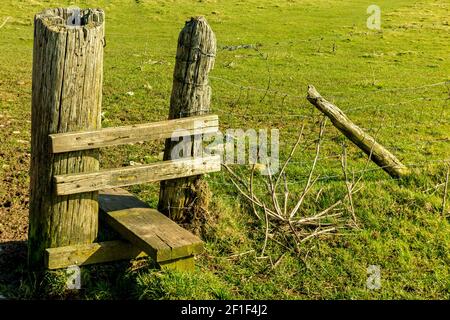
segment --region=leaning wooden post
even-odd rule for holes
[[[104,33],[104,11],[96,9],[76,10],[57,8],[43,11],[35,16],[32,91],[32,134],[31,189],[28,250],[30,267],[34,269],[42,268],[44,264],[44,249],[74,244],[92,243],[97,238],[98,220],[97,191],[66,196],[56,196],[52,176],[60,174],[97,171],[99,169],[98,152],[94,150],[52,154],[49,141],[49,134],[81,130],[98,129],[101,125],[102,78]]]
[[[314,86],[310,85],[308,88],[308,93],[307,98],[314,106],[331,120],[334,126],[363,151],[370,156],[370,159],[378,165],[392,177],[397,178],[404,177],[410,174],[409,169],[399,161],[396,157],[380,144],[372,137],[356,125],[336,106],[329,102],[321,96]]]
[[[211,88],[208,83],[208,74],[214,65],[216,49],[216,37],[204,17],[196,17],[187,22],[179,36],[173,80],[173,85],[170,106],[169,119],[200,115],[209,113],[210,107]],[[188,220],[189,210],[197,202],[202,201],[201,183],[200,175],[192,177],[163,181],[161,185],[158,209],[173,219],[179,222]],[[182,141],[188,145],[187,149],[191,150],[191,154],[182,156],[201,156],[201,146],[196,143],[192,146],[189,141]],[[164,160],[172,159],[171,155],[172,147],[178,143],[167,138],[164,155]]]

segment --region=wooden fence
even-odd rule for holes
[[[219,156],[202,157],[198,147],[189,145],[192,152],[187,158],[170,159],[171,151],[175,143],[168,138],[212,133],[218,131],[218,116],[208,114],[211,92],[208,82],[208,73],[213,66],[216,48],[215,36],[204,18],[196,17],[187,22],[179,37],[169,115],[170,120],[115,128],[101,128],[101,116],[104,34],[104,11],[97,9],[81,10],[81,25],[73,27],[66,24],[71,12],[63,8],[47,10],[36,15],[33,62],[32,108],[32,150],[29,237],[29,262],[31,269],[46,267],[51,269],[134,258],[147,255],[153,258],[160,266],[193,269],[193,255],[202,252],[203,246],[201,240],[158,211],[150,207],[120,187],[149,182],[161,181],[160,208],[166,215],[169,211],[180,221],[185,213],[179,204],[193,201],[197,195],[183,192],[200,179],[202,174],[221,170]],[[100,170],[98,148],[166,138],[164,161],[146,165]],[[115,239],[99,242],[103,228],[114,230]]]

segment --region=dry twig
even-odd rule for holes
[[[8,18],[7,16],[1,25],[0,24],[0,29],[12,18],[8,16]]]
[[[446,205],[446,200],[447,196],[448,186],[450,171],[450,164],[447,164],[446,180],[445,181],[443,197],[442,204],[442,215],[445,215]]]
[[[286,175],[286,169],[294,154],[303,139],[304,124],[299,135],[286,160],[277,174],[273,173],[267,163],[268,173],[265,181],[267,197],[260,197],[255,194],[254,182],[255,166],[252,166],[249,179],[244,179],[238,175],[227,165],[223,165],[230,174],[231,181],[243,197],[250,202],[255,217],[264,223],[264,241],[260,257],[263,257],[267,247],[269,239],[287,248],[291,242],[296,242],[293,250],[299,253],[302,243],[319,236],[334,233],[338,228],[336,219],[342,216],[341,206],[344,199],[337,200],[336,202],[320,211],[310,215],[305,215],[301,209],[319,177],[314,174],[320,154],[321,144],[325,130],[325,117],[321,122],[318,138],[315,143],[315,156],[303,189],[293,207],[289,208],[290,193]],[[355,191],[355,187],[360,180],[355,181],[355,175],[353,175],[353,182],[347,182],[347,197],[352,200],[352,195]],[[317,204],[319,195],[324,191],[321,187],[316,195],[310,195]],[[280,241],[276,239],[277,235]]]

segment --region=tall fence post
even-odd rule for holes
[[[210,109],[211,88],[208,83],[208,74],[214,65],[216,49],[216,37],[204,17],[195,17],[186,23],[179,36],[173,80],[173,85],[170,106],[169,119],[200,115],[209,113]],[[169,180],[161,182],[158,209],[176,221],[181,222],[187,220],[189,216],[189,209],[197,202],[201,201],[202,194],[200,190],[201,175],[192,177]],[[191,150],[190,156],[201,156],[201,145],[192,141],[182,141],[189,146],[183,150]],[[164,160],[170,160],[172,149],[178,142],[167,139],[165,147]]]
[[[101,127],[101,112],[104,30],[104,11],[97,9],[76,10],[72,9],[57,8],[43,11],[35,16],[32,91],[32,138],[31,187],[28,258],[30,267],[34,269],[42,268],[44,263],[44,249],[74,244],[92,243],[96,239],[98,230],[98,212],[97,191],[66,196],[56,196],[52,176],[60,174],[97,171],[99,167],[98,152],[93,150],[51,154],[48,134],[80,130],[97,129]]]

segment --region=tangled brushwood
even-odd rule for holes
[[[355,174],[351,175],[353,180],[349,180],[345,147],[341,156],[341,161],[346,192],[344,196],[325,208],[311,210],[305,205],[307,198],[318,205],[318,200],[323,191],[323,187],[313,192],[314,187],[320,176],[314,173],[318,161],[326,123],[325,119],[320,122],[320,130],[315,145],[315,155],[302,192],[294,194],[289,191],[286,170],[297,148],[303,140],[304,124],[302,127],[299,136],[288,157],[277,174],[271,173],[269,164],[268,175],[263,176],[265,188],[264,195],[257,195],[255,191],[255,165],[252,165],[248,178],[238,174],[228,165],[223,165],[230,174],[230,179],[241,195],[248,201],[255,216],[264,225],[265,231],[264,243],[260,255],[264,255],[269,239],[283,246],[300,254],[303,243],[314,238],[326,235],[337,234],[338,230],[347,226],[357,226],[356,217],[353,204],[353,194],[360,190],[357,186],[361,180],[362,175],[355,179]]]

